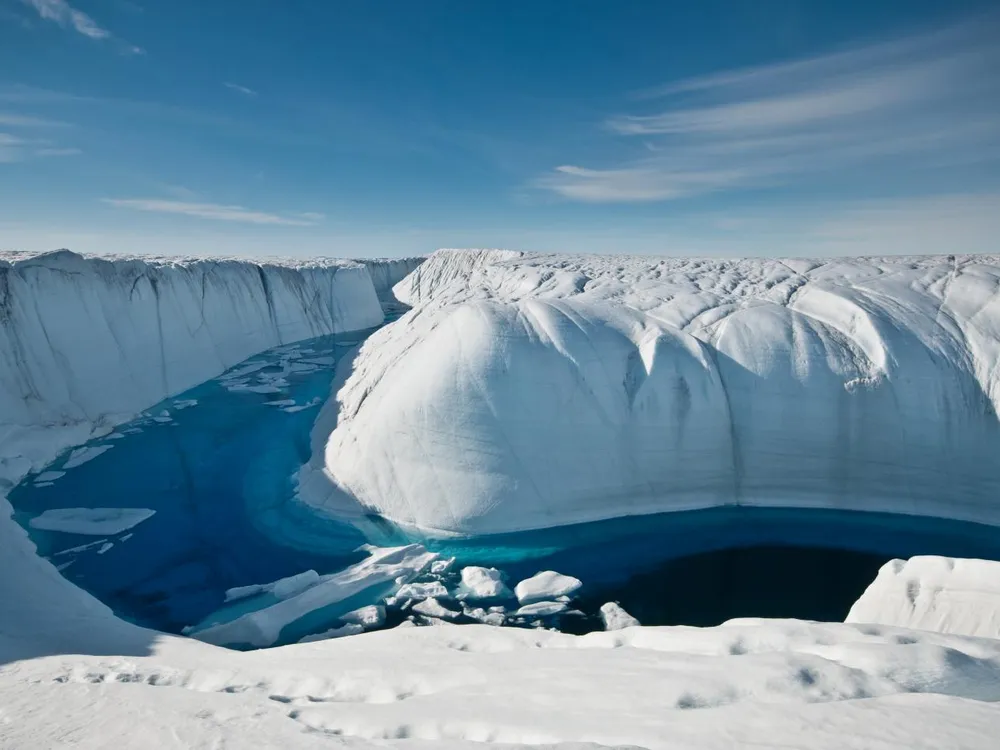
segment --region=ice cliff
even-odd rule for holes
[[[84,258],[66,250],[38,256],[0,261],[0,477],[21,474],[27,465],[51,457],[43,446],[33,456],[34,435],[45,428],[61,427],[68,444],[82,441],[92,429],[113,424],[169,396],[207,380],[258,351],[292,341],[380,324],[384,318],[370,273],[361,262],[302,261],[295,265],[211,260],[175,261]],[[393,266],[379,267],[378,274],[392,279]],[[51,442],[52,429],[42,442]]]
[[[0,513],[0,568],[10,573],[0,577],[0,599],[9,603],[10,616],[0,623],[0,660],[6,652],[8,641],[18,638],[17,653],[23,653],[25,637],[40,644],[59,642],[86,649],[91,641],[143,638],[137,630],[112,617],[106,607],[61,577],[51,564],[40,559],[22,529],[11,519],[5,491],[29,471],[41,468],[66,448],[76,445],[166,398],[213,377],[246,358],[268,348],[316,336],[377,326],[384,318],[379,296],[389,299],[385,287],[407,269],[407,261],[285,260],[134,259],[82,257],[66,250],[46,254],[0,253]]]
[[[415,309],[367,341],[350,378],[339,393],[340,417],[325,447],[325,471],[335,488],[398,524],[438,535],[506,532],[628,515],[731,504],[818,507],[920,514],[1000,524],[1000,422],[1000,260],[990,257],[903,257],[839,260],[713,260],[531,255],[503,251],[440,251],[395,287],[396,296]]]
[[[426,259],[423,257],[409,257],[394,259],[387,258],[373,259],[366,259],[359,261],[365,265],[369,272],[379,300],[385,303],[394,301],[393,287],[416,269]]]

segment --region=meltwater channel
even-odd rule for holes
[[[306,571],[333,573],[364,558],[365,535],[353,525],[317,515],[296,500],[295,473],[310,458],[312,426],[330,391],[336,368],[372,331],[317,338],[258,354],[217,378],[159,404],[111,434],[72,451],[10,492],[16,520],[27,529],[37,548],[73,582],[108,604],[121,618],[175,634],[221,609],[227,589],[265,583]],[[712,625],[740,615],[840,620],[886,560],[922,554],[1000,559],[1000,533],[995,527],[914,516],[786,508],[727,507],[612,520],[568,527],[465,540],[414,539],[380,526],[378,544],[418,541],[458,563],[443,582],[452,584],[462,564],[499,567],[511,584],[546,568],[575,576],[585,582],[570,614],[544,623],[574,633],[601,627],[596,612],[604,601],[618,601],[644,624]],[[146,509],[153,514],[120,513],[103,518],[89,509]],[[317,619],[316,631],[336,624]]]

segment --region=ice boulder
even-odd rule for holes
[[[460,600],[481,600],[511,598],[512,594],[510,590],[504,582],[501,571],[494,568],[487,568],[475,566],[467,566],[461,570],[461,582],[455,593],[456,598]]]
[[[905,560],[892,560],[881,568],[876,578],[852,607],[845,621],[849,623],[881,624],[960,635],[1000,638],[1000,562],[972,559],[955,559],[933,556],[921,556]]]
[[[568,596],[577,591],[583,584],[579,579],[552,571],[542,571],[527,579],[523,580],[517,584],[514,590],[519,603],[523,605],[548,599],[555,599]]]

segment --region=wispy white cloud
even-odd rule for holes
[[[245,86],[229,82],[225,82],[223,85],[227,88],[249,97],[257,97],[258,92]]]
[[[55,157],[79,155],[83,153],[81,149],[73,147],[47,147],[34,150],[34,155],[41,157]]]
[[[10,163],[26,161],[36,157],[61,156],[81,154],[81,149],[61,145],[42,135],[54,127],[64,127],[67,123],[45,120],[33,117],[6,113],[0,113],[0,126],[13,129],[17,133],[0,132],[0,163]]]
[[[827,173],[880,164],[913,168],[1000,157],[1000,45],[995,44],[1000,25],[994,17],[979,23],[806,59],[682,80],[639,94],[636,105],[648,111],[611,116],[604,124],[611,133],[625,140],[616,144],[630,153],[617,162],[597,168],[590,165],[561,166],[538,179],[536,185],[570,199],[593,202],[669,200],[707,192],[791,182]],[[637,137],[636,149],[628,146]]]
[[[66,127],[67,123],[11,113],[0,112],[0,126],[11,127],[36,128],[61,127]]]
[[[73,7],[65,0],[21,0],[22,3],[34,9],[42,19],[54,22],[64,28],[71,29],[82,35],[95,40],[111,40],[115,38],[111,32],[101,26],[91,17],[85,13]],[[120,47],[124,53],[140,55],[145,51],[140,47],[122,42]]]
[[[142,211],[181,215],[205,219],[263,225],[308,226],[314,226],[323,218],[321,214],[309,213],[300,213],[285,215],[252,210],[242,206],[155,199],[112,199],[102,199],[105,203],[118,207]]]

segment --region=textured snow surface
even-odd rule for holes
[[[906,257],[836,260],[709,260],[533,255],[501,251],[440,251],[395,287],[396,296],[415,308],[365,342],[353,373],[338,394],[342,409],[325,449],[325,469],[335,487],[400,525],[436,535],[498,533],[640,514],[732,504],[836,508],[921,514],[1000,524],[1000,423],[1000,261],[991,257]]]
[[[851,609],[845,621],[854,623],[874,623],[930,630],[940,632],[1000,639],[1000,562],[981,560],[922,556],[906,560],[893,560],[882,567],[877,577]]]
[[[993,750],[1000,710],[1000,641],[959,637],[889,627],[774,621],[736,621],[717,628],[639,628],[577,637],[552,632],[471,626],[410,627],[251,653],[230,652],[200,643],[148,634],[145,649],[136,637],[106,642],[125,651],[65,651],[0,667],[0,743],[7,747],[56,747],[68,742],[79,748],[331,747],[475,748],[487,743],[546,745],[588,742],[611,747],[679,748],[788,747],[834,750],[868,748]]]

